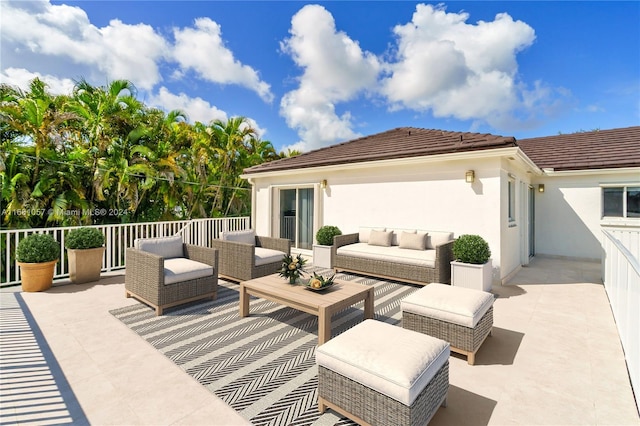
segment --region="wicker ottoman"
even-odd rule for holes
[[[369,318],[317,348],[319,411],[323,412],[330,408],[362,425],[426,425],[441,405],[445,406],[449,383],[449,344],[444,341]]]
[[[468,364],[474,365],[475,355],[479,348],[491,331],[493,323],[493,306],[494,298],[493,294],[478,290],[458,287],[436,283],[432,283],[422,288],[401,301],[402,319],[402,324],[404,328],[412,330],[442,339],[450,343],[451,351],[466,355]]]

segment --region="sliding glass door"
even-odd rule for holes
[[[284,189],[280,190],[280,208],[279,212],[280,218],[280,237],[288,239],[292,241],[292,247],[311,250],[313,243],[314,201],[314,188],[297,188],[295,189]]]

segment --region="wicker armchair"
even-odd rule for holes
[[[155,308],[156,315],[162,315],[164,309],[170,307],[197,300],[208,298],[215,299],[217,295],[218,278],[217,274],[218,264],[218,253],[215,249],[182,243],[181,237],[169,237],[140,240],[136,240],[136,247],[126,249],[126,264],[125,283],[126,297],[133,297]],[[152,243],[151,249],[147,244]]]
[[[289,239],[258,236],[251,230],[247,231],[238,231],[223,233],[222,238],[212,240],[209,245],[219,250],[219,277],[233,281],[245,281],[276,273],[282,265],[282,256],[290,254],[291,243]]]

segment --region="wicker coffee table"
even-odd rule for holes
[[[292,285],[277,274],[273,274],[242,282],[240,286],[240,317],[245,317],[249,315],[249,303],[250,295],[262,298],[317,316],[318,320],[318,345],[322,345],[331,338],[331,318],[334,313],[360,302],[364,301],[364,319],[373,318],[374,306],[374,288],[366,285],[352,283],[336,279],[334,285],[327,289],[319,292],[309,290],[300,285]]]

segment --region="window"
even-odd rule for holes
[[[516,220],[516,216],[515,187],[515,180],[510,174],[508,182],[508,219],[510,224],[514,224]]]
[[[603,217],[640,218],[640,186],[619,186],[615,187],[603,187]]]

